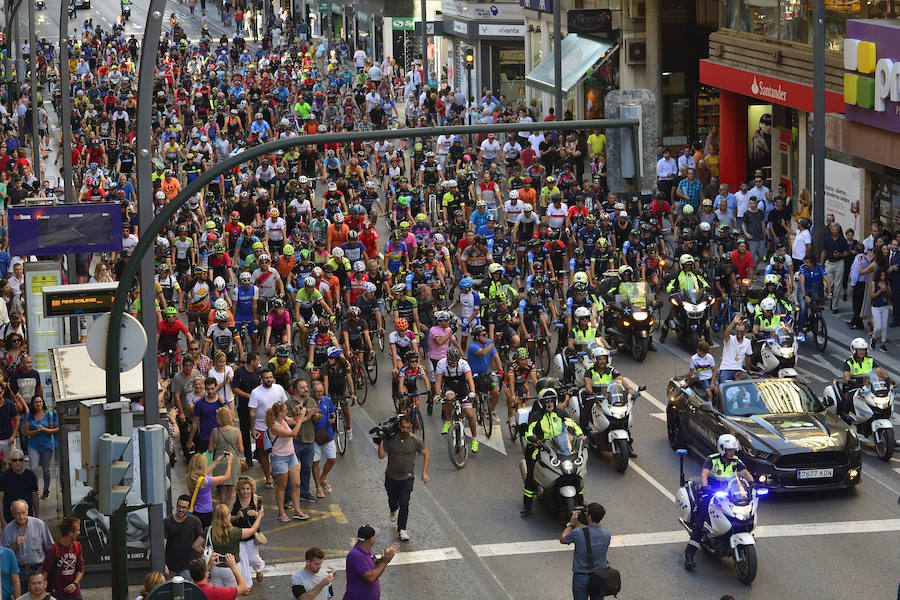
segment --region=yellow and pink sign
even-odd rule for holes
[[[850,120],[900,133],[900,26],[881,20],[860,20],[846,21],[844,48],[844,87],[845,117]]]

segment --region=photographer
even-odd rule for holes
[[[378,459],[389,458],[385,474],[385,483],[392,522],[397,521],[398,534],[401,541],[409,541],[407,530],[407,523],[410,496],[413,489],[416,454],[420,453],[425,457],[421,475],[423,483],[429,483],[428,469],[430,462],[430,453],[421,440],[411,435],[412,419],[404,414],[395,425],[394,435],[382,438],[378,444]]]
[[[603,596],[589,595],[589,586],[591,574],[608,567],[607,554],[611,539],[611,532],[598,524],[605,516],[605,508],[598,503],[592,503],[579,512],[573,512],[569,522],[560,537],[560,543],[564,545],[575,543],[575,550],[573,558],[573,573],[572,586],[573,600],[598,600]],[[593,565],[588,557],[588,539],[588,535],[593,561]],[[578,527],[579,523],[585,527]]]

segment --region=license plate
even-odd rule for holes
[[[829,478],[833,476],[833,471],[832,467],[827,469],[819,469],[797,470],[797,479],[806,479]]]

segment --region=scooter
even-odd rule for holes
[[[575,511],[576,507],[584,505],[582,491],[587,469],[587,446],[581,436],[576,435],[573,429],[567,427],[552,440],[540,440],[539,454],[534,470],[534,478],[538,485],[537,496],[547,507],[567,518]],[[524,483],[527,473],[525,458],[520,461],[520,472]]]
[[[853,428],[860,442],[873,445],[877,456],[884,461],[889,461],[893,455],[895,443],[893,426],[890,420],[893,410],[894,391],[893,382],[883,380],[872,370],[869,374],[868,381],[853,393],[849,408],[849,412],[845,415],[837,414]],[[836,413],[844,386],[843,381],[835,380],[832,384],[825,388],[823,402],[828,410]]]
[[[581,416],[583,410],[589,410],[585,432],[591,447],[599,450],[612,452],[616,471],[623,474],[628,468],[631,441],[630,430],[633,424],[632,411],[635,401],[646,387],[641,385],[635,394],[622,393],[614,395],[611,399],[608,389],[596,390],[594,394],[587,394],[586,390],[582,390],[577,396],[570,401],[568,410],[572,419],[582,424]]]
[[[725,489],[714,492],[705,515],[696,515],[695,507],[698,503],[701,492],[699,482],[695,477],[687,481],[684,475],[684,456],[689,452],[685,449],[677,449],[680,460],[680,487],[676,494],[676,508],[679,521],[687,531],[691,532],[694,518],[704,518],[704,534],[699,547],[708,555],[714,557],[733,557],[736,577],[744,584],[750,584],[757,574],[757,555],[755,538],[752,533],[755,526],[759,497],[769,494],[767,488],[754,488],[739,478],[733,478]]]
[[[778,328],[769,336],[756,342],[762,344],[759,354],[760,359],[752,364],[753,369],[767,375],[777,375],[781,377],[796,376],[795,370],[797,358],[798,341],[805,339],[803,333],[795,335],[791,329],[783,326]]]

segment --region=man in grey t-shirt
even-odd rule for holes
[[[412,421],[410,417],[402,416],[397,424],[396,434],[391,439],[382,441],[378,447],[378,456],[380,460],[387,457],[388,461],[385,473],[385,483],[392,522],[397,521],[398,534],[401,541],[409,541],[407,530],[407,521],[409,510],[409,502],[413,486],[416,454],[422,453],[424,460],[421,477],[424,484],[429,482],[428,469],[430,462],[430,453],[421,440],[411,435]]]
[[[591,503],[584,510],[587,523],[586,527],[578,527],[578,513],[574,513],[570,516],[570,520],[560,537],[560,543],[564,545],[575,544],[575,549],[573,559],[573,578],[572,589],[574,598],[587,600],[590,574],[608,567],[607,554],[611,539],[611,532],[599,525],[605,514],[605,508],[598,503]],[[586,533],[589,529],[590,545],[592,551],[593,565],[588,559],[588,546]]]

